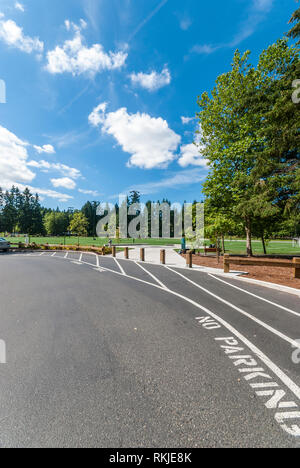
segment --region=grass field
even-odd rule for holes
[[[267,254],[273,254],[300,255],[300,247],[293,247],[292,241],[270,241],[267,246]],[[78,245],[78,237],[31,237],[29,242],[34,242],[38,244],[43,244],[47,243],[56,245],[59,244],[63,245],[65,243],[69,245]],[[120,239],[119,244],[138,244],[142,243],[148,245],[180,245],[180,240],[176,239],[141,239],[134,241],[131,239]],[[225,243],[226,251],[227,253],[236,254],[245,254],[246,248],[246,240],[227,240]],[[83,246],[90,245],[101,246],[108,243],[108,239],[104,238],[82,237],[79,240],[79,244]],[[261,241],[257,240],[253,240],[253,248],[254,254],[263,254],[263,249]],[[25,242],[25,237],[13,237],[6,239],[13,243]],[[117,243],[116,238],[112,243]]]
[[[78,245],[87,246],[95,245],[96,246],[103,246],[104,244],[108,244],[108,239],[106,238],[80,237],[79,239],[76,237],[35,237],[33,236],[29,238],[31,243],[42,244],[64,245],[64,243],[67,245]],[[120,239],[118,242],[116,239],[112,239],[114,244],[137,244],[160,245],[169,245],[180,244],[180,240],[176,239],[141,239],[137,240],[129,239]],[[18,237],[5,237],[8,241],[12,243],[25,242],[25,237],[22,236]]]
[[[292,241],[270,241],[267,246],[267,254],[273,254],[300,255],[300,247],[293,247]],[[225,246],[227,253],[234,254],[245,254],[246,248],[246,241],[242,240],[238,240],[236,241],[226,241]],[[264,254],[263,249],[262,242],[254,240],[252,243],[253,251],[254,254]]]

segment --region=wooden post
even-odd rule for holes
[[[140,261],[143,262],[145,261],[145,250],[146,249],[142,248],[140,250]]]
[[[112,255],[115,259],[116,255],[116,247],[114,246],[112,246]]]
[[[294,277],[296,279],[300,279],[300,258],[293,258]]]
[[[105,256],[105,246],[103,246],[102,249],[102,256]]]
[[[230,273],[230,256],[229,254],[225,254],[224,257],[224,273]]]
[[[186,265],[188,268],[192,268],[193,266],[192,251],[188,251],[186,255]]]
[[[165,265],[166,261],[166,252],[165,250],[161,250],[160,253],[160,263],[163,265]]]
[[[129,248],[127,247],[125,247],[124,251],[125,259],[129,259]]]

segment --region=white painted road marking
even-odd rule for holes
[[[123,269],[121,265],[115,257],[113,257],[115,262],[120,270],[122,274],[122,275],[126,276],[125,270]]]
[[[139,263],[136,261],[137,262],[133,262],[137,265],[143,270],[159,284],[163,289],[168,290],[168,289],[159,279],[146,269]]]
[[[251,296],[261,300],[272,305],[288,312],[299,317],[300,317],[300,313],[292,310],[277,303],[275,303],[262,297],[250,292],[235,285],[233,285],[211,274],[209,274],[209,276],[220,282],[221,282],[229,286],[245,293]]]
[[[232,308],[240,313],[269,331],[283,340],[287,342],[292,345],[295,340],[291,338],[274,328],[259,319],[247,312],[219,296],[215,294],[203,287],[188,278],[180,273],[168,267],[164,267],[169,270],[185,279],[185,280],[221,302]]]

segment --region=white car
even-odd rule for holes
[[[0,251],[3,250],[1,251],[7,252],[10,248],[10,243],[5,239],[0,237]]]

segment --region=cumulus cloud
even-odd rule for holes
[[[59,178],[55,179],[56,178],[51,179],[51,182],[54,187],[57,188],[61,187],[67,189],[72,190],[76,188],[76,184],[75,181],[67,177],[63,178]]]
[[[50,154],[54,154],[55,152],[55,150],[53,146],[49,144],[47,145],[43,145],[42,147],[34,145],[34,149],[40,154],[43,153]]]
[[[89,121],[92,126],[96,127],[103,123],[104,114],[106,111],[107,107],[107,103],[101,103],[95,108],[89,116]]]
[[[66,19],[65,24],[67,31],[74,30],[74,38],[65,42],[62,46],[57,46],[54,50],[47,52],[47,62],[46,69],[52,74],[70,73],[74,75],[88,74],[93,75],[106,70],[120,69],[125,63],[128,55],[125,51],[111,52],[106,53],[101,44],[95,44],[90,47],[85,46],[85,40],[82,34],[82,29],[85,29],[86,25],[83,19],[78,26]]]
[[[68,177],[75,180],[81,177],[82,177],[81,173],[80,171],[76,169],[60,163],[50,163],[44,160],[39,161],[35,161],[33,160],[28,162],[27,166],[34,168],[39,169],[43,172],[47,173],[52,172],[57,172],[66,177]]]
[[[178,161],[179,165],[182,167],[186,167],[191,165],[196,166],[207,168],[208,162],[207,160],[203,158],[200,151],[201,151],[199,147],[192,143],[193,144],[189,144],[181,146],[180,151],[180,157]]]
[[[23,34],[23,28],[19,27],[13,20],[5,20],[0,14],[0,40],[4,41],[8,45],[16,48],[24,52],[29,53],[35,52],[39,53],[43,52],[44,47],[44,43],[37,38],[36,37],[32,38]]]
[[[124,152],[132,154],[127,164],[130,167],[137,167],[145,169],[162,168],[166,168],[176,157],[175,153],[181,140],[180,136],[170,129],[167,122],[161,118],[154,118],[147,114],[143,113],[129,114],[126,108],[122,108],[114,112],[106,113],[106,105],[100,104],[91,114],[89,118],[90,123],[96,127],[101,126],[102,132],[113,136]]]
[[[170,84],[171,82],[171,76],[170,71],[165,66],[161,73],[154,71],[148,74],[140,72],[136,74],[134,73],[129,76],[133,85],[142,87],[147,90],[152,92]]]
[[[30,182],[35,178],[35,174],[27,167],[28,152],[27,151],[28,143],[21,140],[14,134],[2,126],[0,126],[0,186],[5,184],[10,186],[16,182],[23,182],[25,183]]]
[[[32,181],[35,179],[36,175],[30,168],[30,164],[28,162],[28,150],[29,144],[18,137],[7,129],[0,125],[0,187],[5,190],[9,189],[14,185],[23,191],[27,187],[34,193],[38,193],[42,195],[62,201],[67,201],[73,197],[56,191],[39,188],[31,185]]]

